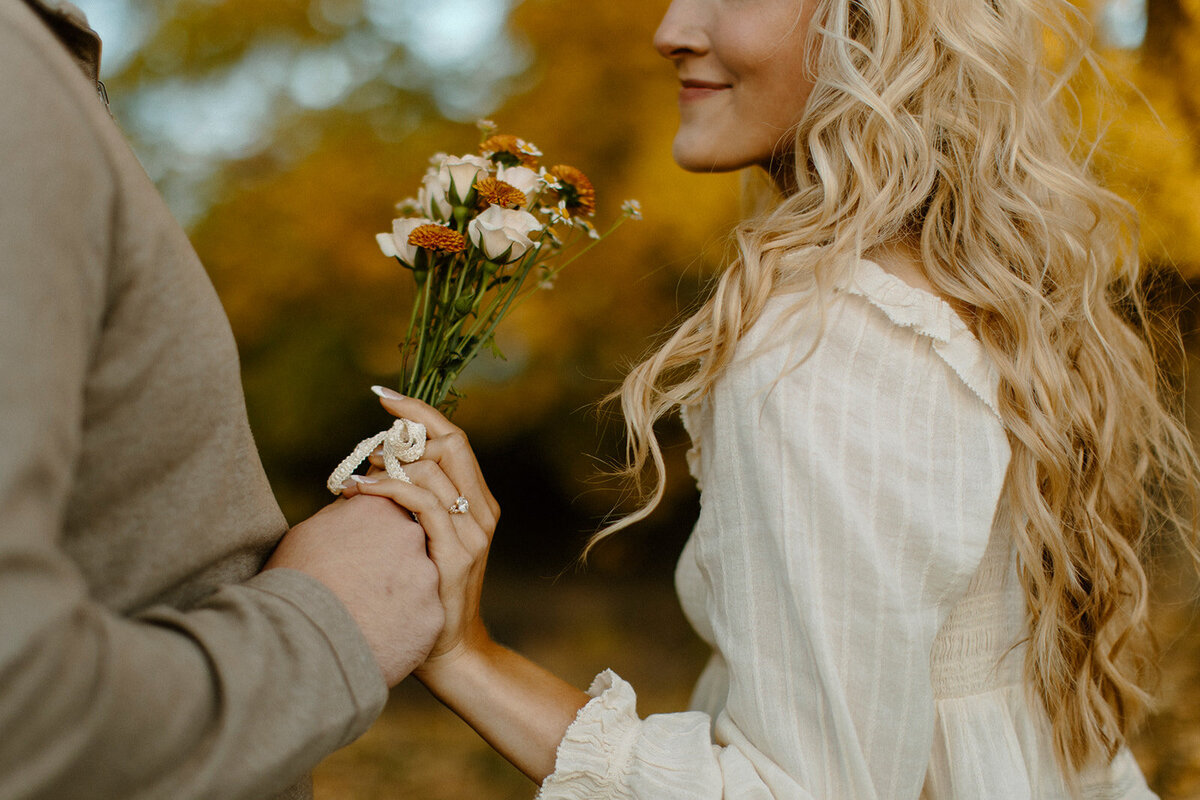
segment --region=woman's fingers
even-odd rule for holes
[[[473,505],[470,493],[457,486],[436,462],[423,459],[404,466],[412,485],[432,493],[440,504],[440,508],[450,516],[454,529],[464,546],[473,551],[490,544],[491,534],[494,529],[481,526],[472,510],[465,514],[452,512],[460,496],[467,497],[469,505]],[[351,476],[343,493],[346,498],[360,493],[375,494],[366,487],[388,479],[386,474],[373,468],[366,476]],[[422,513],[429,514],[432,507],[424,509],[411,508],[405,504],[400,503],[420,517]],[[403,481],[393,481],[405,485]]]
[[[494,526],[499,512],[499,507],[486,485],[473,453],[463,436],[454,435],[428,440],[422,458],[437,463],[446,473],[462,495],[475,501],[472,512],[477,514],[480,524]],[[381,445],[369,454],[368,458],[371,468],[366,475],[387,473]]]
[[[355,493],[384,497],[411,511],[425,530],[428,538],[430,556],[440,569],[448,569],[447,579],[465,569],[474,557],[461,537],[448,511],[449,503],[445,503],[435,492],[428,488],[394,479],[368,479],[356,483]]]
[[[341,497],[347,499],[358,493],[358,488],[359,484],[364,478],[377,480],[388,478],[386,471],[383,467],[381,461],[379,466],[375,466],[373,459],[372,464],[365,475],[351,475],[343,484]]]
[[[405,396],[385,387],[373,386],[371,390],[380,397],[382,405],[395,416],[412,420],[424,424],[431,437],[438,437],[461,431],[433,407],[419,400]]]
[[[377,386],[372,389],[381,399],[381,403],[392,415],[424,424],[429,436],[423,458],[437,462],[450,477],[462,494],[472,502],[472,512],[483,527],[494,530],[499,518],[500,508],[487,486],[474,453],[464,432],[427,403],[407,397],[387,388]],[[370,457],[373,464],[382,466],[382,456],[378,452]]]
[[[423,459],[436,463],[445,473],[458,489],[461,495],[467,497],[471,504],[470,512],[483,528],[494,531],[498,521],[500,510],[499,505],[488,488],[473,452],[463,434],[430,439],[427,444]]]
[[[446,616],[443,631],[430,653],[431,659],[456,649],[474,628],[479,627],[479,603],[490,540],[470,515],[451,515],[443,497],[438,492],[416,483],[410,484],[393,479],[358,483],[358,493],[385,497],[412,511],[426,532],[429,555],[439,572],[439,594]],[[433,471],[441,472],[433,462],[418,462],[422,476],[413,479],[429,483]]]
[[[406,471],[415,485],[428,489],[436,496],[451,519],[455,530],[464,546],[470,553],[477,554],[487,551],[494,528],[486,528],[480,524],[474,506],[478,501],[473,502],[475,495],[452,480],[435,461],[423,459],[407,466]],[[471,509],[466,513],[456,512],[451,509],[457,506],[459,497],[465,497]]]

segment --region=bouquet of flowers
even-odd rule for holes
[[[393,221],[392,232],[376,235],[381,251],[411,273],[417,288],[402,352],[400,391],[451,414],[462,395],[454,387],[455,380],[483,348],[500,357],[494,336],[498,324],[519,303],[533,292],[552,287],[555,275],[629,219],[641,219],[638,201],[625,201],[615,222],[602,235],[591,221],[597,211],[596,190],[582,170],[566,165],[542,166],[542,154],[534,145],[515,136],[496,133],[495,124],[485,120],[478,123],[483,136],[477,153],[457,156],[440,153],[432,158],[417,196],[396,204],[401,216]],[[328,480],[334,494],[368,454],[382,443],[389,473],[403,474],[398,462],[416,459],[423,448],[424,433],[399,420],[391,431],[363,441]]]
[[[542,153],[531,143],[512,135],[496,134],[492,122],[479,123],[484,135],[477,154],[454,156],[438,153],[431,160],[418,195],[398,204],[401,217],[393,221],[393,231],[376,235],[382,252],[411,272],[417,289],[402,353],[401,392],[450,413],[461,396],[453,387],[460,373],[483,348],[498,356],[494,332],[507,313],[532,292],[551,287],[556,274],[630,218],[641,218],[637,201],[626,201],[621,214],[605,234],[600,234],[591,220],[597,210],[595,187],[581,170],[567,165],[541,166]]]

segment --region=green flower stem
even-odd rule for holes
[[[476,274],[482,271],[482,267],[478,259],[472,259],[465,259],[464,268],[460,271],[458,284],[454,293],[453,302],[457,302],[458,298],[462,296],[464,289],[469,285],[476,285],[484,283],[477,280]],[[471,278],[468,282],[468,276]],[[474,296],[477,297],[478,293]]]
[[[437,301],[435,308],[435,321],[433,325],[426,326],[433,330],[440,330],[451,317],[450,296],[454,259],[451,259],[448,264],[441,265],[435,270],[438,282]],[[423,367],[422,374],[429,374],[442,360],[446,342],[444,334],[434,337],[426,361]]]
[[[493,295],[486,309],[476,315],[475,322],[467,331],[467,338],[478,337],[480,333],[496,316],[498,312],[501,317],[505,314],[503,310],[498,311],[502,305],[506,305],[506,298],[517,290],[523,282],[524,276],[529,271],[527,266],[521,274],[511,276],[511,280],[501,286]]]
[[[574,254],[562,264],[561,264],[546,273],[546,280],[554,279],[561,271],[605,240],[621,226],[630,217],[622,216],[603,234],[578,252]],[[514,309],[527,298],[538,290],[535,287],[529,291],[525,292],[513,307]]]
[[[475,343],[464,357],[463,364],[469,363],[477,354],[480,348],[491,338],[496,328],[506,315],[517,295],[517,291],[513,290],[509,294],[505,303],[490,321],[490,323],[483,335],[479,336]],[[536,263],[533,259],[523,263],[519,277],[513,282],[518,290],[523,283],[525,278],[532,267]]]
[[[621,216],[606,232],[596,239],[592,240],[588,245],[548,273],[549,278],[555,276],[565,268],[597,246],[615,232],[628,218],[627,216]]]
[[[422,321],[418,333],[419,338],[414,363],[414,370],[410,378],[410,384],[406,393],[412,395],[416,388],[412,384],[412,379],[424,372],[424,363],[423,359],[427,334],[429,327],[426,323],[429,319],[430,306],[432,291],[433,275],[428,273],[422,287],[421,305],[422,309],[420,317]],[[420,263],[420,257],[416,260]]]
[[[519,292],[530,270],[535,266],[544,247],[544,241],[548,234],[544,232],[532,249],[523,256],[510,278],[496,293],[488,306],[483,312],[476,315],[476,323],[468,332],[468,337],[474,337],[496,317],[498,309],[503,305],[504,309],[498,312],[498,318],[503,318],[507,312],[508,305],[511,301],[511,296]],[[486,293],[486,287],[482,281],[483,290],[478,295],[479,301]],[[485,336],[480,341],[487,341]],[[477,352],[477,348],[471,352]]]
[[[401,382],[398,388],[403,392],[405,389],[405,376],[409,374],[408,369],[409,360],[411,355],[411,345],[416,327],[420,305],[419,296],[413,300],[410,317],[402,351]],[[397,257],[397,262],[402,264]]]
[[[445,259],[425,251],[419,251],[415,272],[424,276],[410,316],[403,364],[402,391],[450,413],[460,396],[452,387],[460,374],[484,346],[493,346],[495,331],[504,318],[538,288],[525,285],[530,272],[539,267],[545,270],[545,279],[551,279],[608,237],[630,217],[623,215],[606,232],[581,248],[577,247],[588,232],[574,225],[562,243],[552,239],[550,226],[546,227],[527,253],[513,264],[492,264],[474,249]],[[461,233],[466,227],[468,214],[456,209],[447,222]],[[575,251],[562,263],[550,268],[546,263],[569,250]],[[415,354],[409,343],[416,341]],[[447,405],[446,398],[455,398]]]
[[[423,329],[431,336],[432,342],[420,367],[419,378],[413,396],[435,405],[439,405],[451,382],[461,369],[461,365],[453,371],[447,371],[444,367],[453,356],[457,345],[457,335],[468,317],[457,312],[456,305],[461,292],[462,278],[470,266],[467,260],[459,271],[458,280],[452,280],[453,267],[448,265],[443,268],[438,292],[439,302],[435,305],[433,318],[428,320]]]
[[[474,323],[467,331],[467,336],[470,337],[477,335],[482,326],[487,324],[487,321],[491,319],[502,302],[507,286],[511,285],[512,281],[497,289],[493,295],[487,307],[482,312],[477,314]]]

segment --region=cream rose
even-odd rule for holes
[[[417,248],[409,244],[408,240],[413,230],[423,225],[435,224],[433,220],[422,218],[401,218],[393,221],[393,233],[383,233],[377,234],[376,238],[380,248],[385,256],[397,258],[407,266],[412,267],[415,263]]]
[[[489,260],[496,261],[503,258],[508,262],[517,261],[534,245],[529,235],[542,230],[542,223],[528,212],[491,206],[468,224],[468,235],[471,241]]]
[[[525,194],[529,204],[533,203],[544,187],[544,183],[539,173],[531,169],[519,166],[511,167],[501,166],[497,172],[497,179],[515,187]]]
[[[451,215],[453,207],[447,195],[446,189],[442,185],[437,174],[431,172],[426,175],[418,195],[418,205],[421,212],[429,214],[433,217],[440,219],[447,219]]]
[[[459,157],[450,157],[444,160],[439,168],[438,179],[445,193],[452,198],[456,196],[459,202],[465,200],[476,178],[482,173],[486,173],[490,165],[489,160],[471,154]]]

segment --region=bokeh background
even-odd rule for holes
[[[355,442],[390,423],[367,388],[398,381],[398,349],[410,299],[409,277],[379,253],[372,234],[389,229],[395,202],[414,193],[428,157],[436,151],[470,152],[479,139],[473,121],[484,116],[538,145],[552,162],[573,164],[589,173],[599,190],[601,225],[616,216],[622,199],[640,199],[646,220],[625,228],[512,315],[497,338],[508,360],[480,360],[464,377],[457,421],[469,431],[503,511],[486,592],[487,617],[494,634],[582,687],[602,668],[613,667],[638,687],[642,713],[682,709],[706,654],[680,616],[670,585],[674,561],[697,512],[697,495],[682,463],[687,441],[677,423],[663,424],[670,476],[666,502],[649,522],[601,546],[583,570],[574,559],[606,513],[629,506],[617,485],[599,478],[622,450],[616,410],[599,404],[631,364],[695,304],[728,252],[728,233],[739,212],[739,176],[688,176],[672,164],[669,147],[676,120],[674,73],[649,46],[664,0],[78,0],[106,42],[102,69],[116,118],[195,243],[223,300],[240,345],[248,408],[267,471],[290,521],[299,521],[327,502],[324,478]],[[1200,0],[1098,0],[1086,9],[1096,22],[1110,88],[1081,81],[1078,96],[1090,130],[1106,130],[1096,167],[1143,213],[1144,256],[1156,280],[1156,307],[1195,343],[1195,289],[1200,282]],[[527,798],[535,788],[417,685],[408,682],[395,690],[383,718],[361,741],[327,759],[315,773],[319,798]],[[1200,629],[1195,622],[1194,581],[1169,553],[1163,560],[1156,620],[1165,649],[1161,709],[1134,744],[1152,786],[1166,798],[1200,798]],[[1194,430],[1200,427],[1196,401],[1187,401]],[[1166,365],[1179,378],[1183,361]]]

